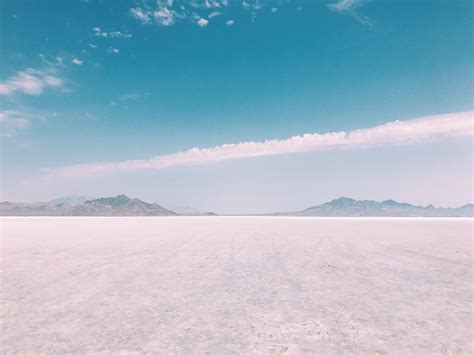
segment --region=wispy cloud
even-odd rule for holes
[[[109,32],[110,37],[113,38],[123,38],[128,39],[132,37],[132,34],[127,33],[123,33],[120,31],[111,31],[113,32]]]
[[[172,26],[181,22],[194,23],[201,27],[207,26],[214,17],[221,16],[224,18],[223,22],[227,25],[233,24],[233,20],[229,17],[236,14],[230,12],[241,11],[248,13],[254,22],[258,14],[267,8],[273,13],[277,12],[283,6],[298,1],[288,0],[246,0],[235,2],[233,6],[229,6],[229,0],[142,0],[134,7],[130,8],[129,12],[132,17],[144,24],[156,24],[162,26]],[[349,14],[363,24],[371,26],[374,23],[372,19],[359,13],[359,8],[366,2],[371,0],[332,0],[332,3],[327,4],[328,9],[343,14]],[[94,30],[97,36],[107,37],[108,33],[103,34],[100,30]],[[303,7],[294,5],[299,12]]]
[[[36,96],[41,95],[46,88],[60,88],[63,84],[63,80],[59,77],[49,72],[49,70],[39,70],[28,68],[26,70],[20,71],[15,75],[0,83],[0,95],[8,96],[14,94],[16,91],[24,94]]]
[[[75,58],[71,60],[71,63],[77,65],[82,65],[83,63],[83,61],[77,58]]]
[[[230,26],[234,25],[235,21],[233,20],[228,20],[227,22],[226,20],[226,25],[229,26]]]
[[[222,12],[216,11],[214,11],[210,13],[208,17],[210,19],[211,19],[218,16],[222,15]]]
[[[132,93],[124,94],[119,97],[119,100],[124,101],[130,101],[135,100],[149,96],[151,94],[148,92],[144,92],[142,93]]]
[[[108,36],[108,33],[107,32],[103,32],[100,27],[93,27],[92,30],[95,36],[98,37],[104,37],[104,38]]]
[[[11,137],[15,133],[20,130],[28,128],[30,124],[30,119],[29,115],[13,110],[5,110],[0,112],[0,137]]]
[[[113,47],[109,47],[107,51],[110,54],[117,54],[121,51],[118,49]]]
[[[276,139],[255,142],[251,141],[232,144],[226,144],[210,148],[193,148],[186,151],[167,155],[161,155],[143,160],[129,160],[125,161],[93,164],[82,164],[65,166],[47,171],[42,177],[47,179],[54,178],[85,178],[103,176],[116,173],[144,170],[155,170],[169,167],[186,165],[209,164],[231,159],[239,159],[323,150],[366,148],[377,146],[411,144],[441,137],[474,136],[474,111],[423,117],[404,121],[395,121],[369,128],[353,130],[347,132],[343,131],[323,133],[310,133],[282,140]]]
[[[209,21],[203,18],[200,18],[197,22],[197,23],[200,27],[204,27],[208,25]]]
[[[104,31],[99,27],[94,27],[92,28],[93,34],[94,36],[104,38],[110,37],[111,38],[123,38],[128,39],[132,37],[132,35],[127,32],[116,31],[112,31],[106,32],[108,31]]]
[[[119,96],[115,99],[110,101],[109,106],[113,107],[121,105],[123,108],[123,104],[124,104],[130,101],[133,101],[145,98],[149,96],[151,94],[148,92],[145,92],[141,93],[132,93],[124,94]]]
[[[336,12],[348,14],[364,25],[371,26],[374,24],[374,21],[370,18],[366,16],[359,13],[358,10],[363,4],[367,2],[367,0],[338,0],[337,2],[329,4],[328,7],[331,10]]]
[[[162,7],[157,10],[153,13],[153,17],[154,17],[156,21],[162,25],[167,26],[173,25],[176,21],[178,15],[175,11],[171,10],[166,7]]]
[[[149,23],[151,18],[151,12],[148,11],[138,7],[136,8],[132,8],[130,9],[130,13],[132,16],[133,17],[143,23]]]
[[[211,19],[225,14],[229,4],[228,0],[148,0],[144,0],[137,6],[130,9],[130,15],[137,20],[144,24],[156,24],[162,26],[171,26],[181,22],[194,23],[201,27],[207,26]],[[253,0],[249,8],[260,7],[256,4],[261,0]]]
[[[169,26],[173,25],[178,21],[193,18],[195,21],[201,17],[197,13],[190,11],[187,7],[182,4],[178,6],[173,0],[168,1],[158,0],[156,1],[144,1],[141,6],[136,7],[129,10],[132,17],[144,24],[154,23],[163,26]]]

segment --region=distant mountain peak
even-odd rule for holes
[[[178,206],[174,207],[171,207],[171,210],[183,216],[216,216],[217,214],[207,211],[203,211],[192,207],[186,206]]]
[[[150,204],[136,198],[132,199],[123,194],[112,197],[106,197],[87,200],[82,203],[75,204],[67,203],[63,203],[61,199],[53,200],[58,202],[25,204],[17,203],[0,203],[0,215],[46,216],[171,216],[177,214],[155,203]]]
[[[54,204],[58,205],[60,204],[71,205],[76,205],[83,204],[85,201],[94,199],[96,197],[91,197],[72,195],[67,195],[69,196],[65,196],[51,200],[51,201],[48,202]]]
[[[341,197],[333,199],[330,203],[351,203],[356,202],[356,200],[352,198],[343,196],[341,196]]]
[[[124,206],[128,204],[131,200],[129,197],[123,194],[121,194],[114,197],[99,198],[97,199],[85,201],[85,204],[93,204],[108,205],[114,207]]]
[[[314,206],[298,212],[286,213],[286,215],[313,216],[381,216],[434,217],[446,217],[451,216],[455,217],[470,216],[474,216],[474,209],[472,204],[468,204],[457,208],[437,208],[432,205],[425,206],[417,206],[407,203],[398,202],[391,199],[385,200],[381,202],[372,200],[357,200],[344,196],[322,204]]]
[[[343,196],[338,198],[337,198],[325,203],[324,205],[329,206],[351,206],[357,203],[358,201],[348,197]],[[315,207],[317,206],[312,206]]]
[[[383,204],[388,205],[397,205],[400,203],[392,199],[389,199],[387,200],[382,201]]]

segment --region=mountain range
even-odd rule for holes
[[[276,213],[273,215],[290,216],[325,216],[358,217],[368,216],[412,217],[474,217],[474,204],[468,204],[455,208],[434,207],[433,205],[425,206],[419,206],[406,203],[402,203],[392,200],[386,200],[381,202],[370,200],[357,200],[346,197],[341,197],[328,202],[308,208],[301,211],[285,213]]]
[[[148,203],[136,198],[130,198],[124,195],[119,195],[115,197],[101,198],[86,200],[81,202],[82,198],[70,198],[58,199],[43,203],[31,203],[33,204],[23,203],[0,202],[0,215],[8,216],[173,216],[177,215],[175,212],[171,211],[156,203]]]
[[[175,211],[166,208],[156,203],[148,203],[136,198],[130,198],[122,194],[114,197],[98,198],[91,199],[78,196],[69,196],[47,202],[30,203],[0,202],[0,216],[7,216],[176,216],[180,215],[195,216],[213,216],[217,214],[210,212],[202,212],[188,207],[180,208]],[[455,208],[449,208],[429,206],[418,206],[406,203],[402,203],[392,200],[386,200],[381,202],[370,200],[357,200],[346,197],[341,197],[328,202],[307,208],[301,211],[291,212],[279,212],[266,215],[271,216],[328,216],[361,217],[365,216],[418,217],[474,217],[474,204],[468,204]]]

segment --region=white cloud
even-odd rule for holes
[[[100,37],[107,37],[108,35],[108,33],[103,31],[98,27],[93,27],[92,29],[94,33],[95,36]]]
[[[358,0],[339,0],[335,3],[327,5],[333,9],[337,11],[347,11],[352,10],[360,6],[362,1]]]
[[[111,47],[108,47],[110,48],[106,51],[110,54],[117,54],[119,53],[119,49]]]
[[[221,2],[220,2],[216,0],[205,0],[204,5],[207,8],[220,8],[222,6]]]
[[[366,148],[377,146],[411,144],[441,137],[474,136],[474,112],[465,112],[423,117],[421,118],[403,121],[395,121],[369,128],[350,131],[343,131],[323,133],[310,133],[281,140],[275,139],[258,142],[243,142],[235,144],[226,144],[210,148],[193,148],[186,151],[172,154],[156,156],[146,160],[132,160],[117,162],[71,165],[49,170],[42,178],[84,178],[108,175],[114,173],[144,170],[155,170],[169,167],[186,165],[209,164],[231,159],[238,159],[322,150]]]
[[[28,67],[25,71],[20,71],[15,75],[0,83],[0,95],[8,96],[16,92],[20,92],[29,95],[37,96],[43,93],[44,89],[48,87],[56,88],[63,86],[63,81],[62,79],[43,70],[36,70]]]
[[[368,17],[360,14],[357,11],[358,8],[362,6],[365,1],[363,0],[338,0],[337,2],[327,5],[329,9],[341,13],[346,13],[350,15],[361,23],[368,26],[372,26],[374,23],[374,21]]]
[[[115,38],[123,38],[128,39],[132,37],[132,34],[127,33],[123,33],[120,31],[111,31],[113,32],[109,32],[110,37]]]
[[[142,0],[141,5],[130,9],[129,11],[132,17],[144,24],[149,24],[154,23],[163,26],[171,26],[181,22],[186,22],[197,23],[202,27],[206,26],[209,20],[217,16],[224,15],[228,10],[229,0],[178,0],[174,1],[162,0]],[[251,11],[252,18],[256,16],[256,12],[268,6],[267,2],[280,4],[281,0],[268,0],[264,3],[260,0],[248,0],[248,2],[242,2],[243,9]]]
[[[88,46],[94,49],[98,48],[97,47],[97,45],[91,43],[87,44],[90,45]]]
[[[151,17],[149,12],[140,8],[131,8],[130,11],[131,15],[136,19],[142,22],[143,23],[149,23]]]
[[[140,6],[130,8],[129,12],[132,17],[144,24],[156,24],[162,26],[171,26],[181,22],[188,22],[195,23],[201,21],[201,27],[208,25],[202,19],[208,21],[217,16],[224,15],[233,16],[229,11],[246,11],[250,16],[252,21],[255,21],[258,13],[265,9],[269,9],[273,14],[279,10],[284,12],[284,5],[285,5],[295,0],[253,0],[235,1],[240,8],[234,7],[228,7],[230,1],[226,0],[176,0],[172,1],[166,0],[140,0]],[[326,0],[333,2],[327,4],[327,8],[333,11],[350,15],[364,25],[372,26],[373,22],[370,18],[359,13],[359,8],[365,3],[372,0]],[[110,36],[111,32],[96,31],[98,36]],[[296,6],[297,11],[301,10],[302,6]]]
[[[110,37],[113,38],[123,38],[128,39],[132,37],[132,34],[130,34],[126,32],[116,31],[112,31],[108,32],[104,31],[99,27],[93,27],[92,29],[94,36],[104,38]]]
[[[211,19],[218,16],[222,15],[222,13],[218,11],[213,11],[215,12],[210,13],[208,17],[210,19]]]
[[[77,58],[75,58],[71,60],[71,63],[77,65],[82,65],[83,63],[83,61]]]
[[[0,137],[11,137],[15,133],[20,130],[28,128],[30,124],[29,120],[29,116],[20,112],[12,110],[5,110],[0,112]]]
[[[151,94],[148,92],[144,92],[142,93],[131,93],[123,94],[117,97],[109,102],[109,106],[114,107],[120,106],[122,107],[126,107],[126,106],[129,102],[138,100],[143,99],[149,96]]]
[[[59,78],[55,76],[48,75],[44,77],[44,80],[48,87],[49,86],[54,87],[58,87],[62,85],[62,79]]]
[[[232,26],[235,22],[234,20],[229,20],[227,21],[226,22],[227,27],[228,26]]]
[[[154,19],[160,24],[164,26],[169,26],[173,25],[176,21],[175,13],[174,11],[170,11],[167,7],[162,7],[153,13],[153,15]]]
[[[209,21],[203,18],[200,18],[197,22],[198,26],[202,27],[206,27],[204,26],[208,25]]]

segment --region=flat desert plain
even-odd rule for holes
[[[473,353],[473,219],[393,219],[248,217],[22,218],[1,218],[1,352],[126,352],[141,351],[175,353],[302,353]]]

